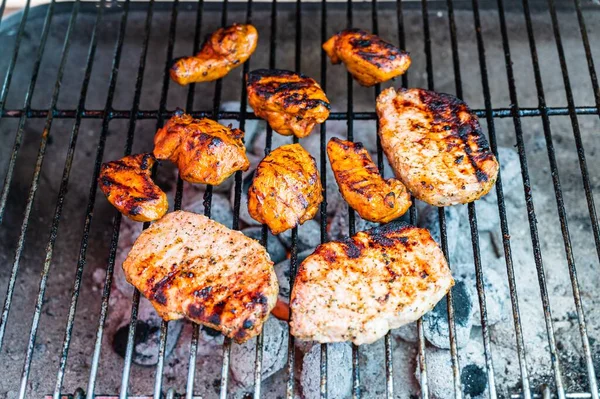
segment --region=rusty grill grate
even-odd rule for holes
[[[288,35],[293,40],[293,69],[303,72],[303,52],[320,50],[303,47],[303,32],[310,21],[301,20],[305,9],[320,14],[320,42],[324,41],[334,32],[329,23],[328,14],[345,12],[345,25],[380,31],[379,14],[394,15],[399,46],[404,49],[410,39],[405,36],[405,10],[421,12],[427,88],[435,89],[430,7],[444,8],[449,29],[446,45],[450,45],[452,62],[445,66],[447,75],[453,76],[455,94],[462,99],[464,89],[454,0],[439,2],[353,3],[306,3],[299,0],[294,3],[212,3],[151,2],[87,3],[78,1],[60,4],[54,1],[41,8],[31,8],[29,0],[21,14],[11,17],[15,28],[1,49],[4,78],[0,95],[0,124],[16,122],[14,142],[7,158],[1,161],[7,166],[0,201],[0,229],[7,228],[7,218],[18,218],[9,212],[20,151],[27,145],[26,125],[31,120],[44,120],[31,181],[25,197],[14,252],[7,257],[7,288],[0,320],[0,347],[4,342],[14,295],[26,295],[19,292],[19,274],[29,229],[36,229],[34,202],[39,201],[43,163],[51,144],[53,123],[63,119],[74,121],[66,149],[62,173],[48,238],[44,235],[44,261],[33,312],[19,316],[32,319],[22,362],[4,360],[11,368],[21,368],[17,397],[24,398],[31,388],[30,374],[52,263],[54,250],[61,224],[78,140],[98,140],[94,152],[87,155],[93,164],[85,210],[73,282],[61,350],[52,366],[56,368],[54,399],[65,394],[63,386],[77,321],[77,305],[81,294],[97,198],[96,182],[107,144],[111,120],[127,121],[124,155],[132,153],[137,124],[149,121],[159,128],[175,109],[167,107],[171,85],[168,72],[176,44],[178,17],[182,10],[196,14],[192,48],[178,50],[187,53],[197,52],[207,13],[220,16],[221,25],[231,24],[230,9],[245,15],[246,22],[253,23],[255,12],[270,13],[270,26],[258,26],[262,36],[269,37],[266,60],[270,68],[278,67],[281,23],[277,13],[283,10],[292,17],[286,21]],[[497,14],[508,86],[509,107],[493,108],[488,63],[479,0],[466,3],[458,0],[456,5],[471,13],[476,46],[468,51],[477,51],[484,107],[475,111],[480,118],[485,119],[492,149],[497,154],[498,148],[496,123],[499,118],[513,119],[534,261],[538,279],[545,326],[553,379],[541,388],[530,382],[517,287],[511,239],[501,176],[496,185],[502,245],[508,279],[517,358],[514,367],[519,367],[520,387],[512,397],[599,398],[591,344],[588,335],[569,229],[550,122],[552,116],[569,116],[595,245],[600,257],[600,230],[594,204],[594,179],[589,173],[578,115],[599,115],[600,94],[584,12],[594,9],[575,0],[568,10],[575,11],[596,103],[591,106],[576,106],[559,25],[556,1],[543,2],[550,17],[566,98],[567,106],[547,106],[542,81],[543,63],[539,62],[529,0],[516,5],[525,22],[523,41],[527,39],[539,105],[531,108],[520,107],[507,26],[505,0],[483,5]],[[581,362],[588,393],[567,392],[556,338],[530,179],[523,118],[540,118],[561,231],[567,263],[582,348]],[[92,347],[88,378],[73,396],[99,397],[96,389],[109,306],[122,215],[114,211],[110,234],[105,235],[110,242],[99,312],[92,311],[96,334],[87,340]],[[468,215],[481,320],[481,329],[489,397],[504,397],[507,389],[496,385],[493,357],[484,286],[485,267],[480,256],[478,217],[475,204],[468,204]],[[224,81],[201,87],[205,94],[214,86],[212,108],[195,108],[200,90],[195,84],[186,88],[185,109],[196,117],[209,117],[219,120],[237,120],[241,129],[256,116],[246,111],[245,85],[234,76],[225,79],[239,96],[240,112],[221,111]],[[142,108],[145,85],[152,84],[144,79],[152,34],[154,13],[169,13],[167,46],[155,51],[166,52],[166,64],[162,68],[158,108]],[[100,30],[108,13],[120,15],[117,25],[108,27],[116,34],[104,107],[87,108],[86,101],[94,75],[99,45],[106,41]],[[20,53],[29,20],[45,14],[22,107],[9,107],[9,92],[22,90],[12,80],[24,62]],[[317,156],[322,172],[327,168],[325,150],[328,125],[337,121],[347,122],[347,139],[354,140],[355,121],[376,121],[373,110],[355,110],[353,79],[347,75],[347,110],[331,112],[330,121],[320,126],[320,151]],[[68,57],[80,15],[94,15],[81,85],[70,87],[65,71],[74,60]],[[123,65],[128,20],[133,12],[145,13],[139,58],[133,65]],[[119,398],[127,399],[140,297],[136,290],[131,301],[131,314]],[[49,56],[59,66],[48,106],[35,109],[34,96],[43,62]],[[451,369],[449,373],[456,397],[464,397],[456,338],[452,293],[448,293],[448,305]],[[155,399],[177,395],[172,389],[165,393],[164,370],[168,323],[163,321],[153,389]],[[385,395],[389,398],[400,397],[405,387],[394,385],[393,339],[389,333],[384,340]],[[131,108],[115,107],[119,73],[128,67],[137,68]],[[429,397],[427,350],[421,319],[416,323],[421,397]],[[189,351],[185,398],[194,399],[194,376],[202,371],[197,366],[199,327],[194,325]],[[58,12],[70,14],[61,50],[45,48],[54,28],[53,20]],[[288,336],[286,396],[292,399],[296,393],[295,338]],[[223,346],[223,364],[218,389],[221,399],[228,396],[231,341],[226,339]],[[359,356],[361,348],[352,346],[352,397],[363,397]],[[261,397],[263,335],[256,340],[253,397]],[[320,397],[328,397],[328,345],[320,345]],[[235,174],[233,229],[239,229],[242,194],[242,173]],[[79,92],[76,108],[60,107],[59,95],[63,86]],[[298,230],[291,231],[291,287],[298,264]],[[333,68],[322,51],[320,55],[320,76],[312,74],[328,92],[327,71]],[[320,209],[320,242],[327,242],[327,197]],[[449,257],[445,212],[438,210],[443,252]],[[80,137],[86,120],[98,120],[98,134],[93,137]],[[174,208],[181,209],[184,182],[178,179]],[[205,215],[211,216],[212,187],[205,187]],[[400,81],[406,88],[413,74],[422,73],[414,65]],[[265,155],[273,148],[273,133],[267,128]],[[349,210],[349,235],[355,234],[355,213]],[[384,162],[380,145],[377,141],[377,163],[383,174]],[[240,68],[245,75],[254,63],[254,57]],[[410,221],[415,225],[418,215],[414,206],[410,209]],[[370,23],[356,17],[356,11],[371,16]],[[267,244],[267,228],[262,226],[262,245]],[[376,86],[372,94],[372,101],[382,88]],[[327,187],[326,173],[321,173],[323,187]],[[0,6],[2,16],[7,0],[3,0]]]

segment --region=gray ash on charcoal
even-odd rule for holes
[[[279,284],[279,298],[285,302],[289,301],[290,291],[289,281],[290,279],[290,269],[291,261],[289,258],[278,263],[274,266],[275,272],[277,276]],[[308,250],[297,254],[297,261],[298,267],[311,253],[312,255],[313,250]]]
[[[297,251],[302,252],[308,250],[313,250],[321,243],[320,238],[320,224],[315,220],[309,220],[298,226],[297,243]],[[281,233],[277,236],[288,249],[291,249],[292,245],[292,230],[291,229]]]

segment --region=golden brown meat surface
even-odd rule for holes
[[[177,165],[182,179],[192,183],[218,185],[238,170],[246,171],[250,165],[242,139],[245,134],[241,130],[224,126],[208,118],[196,119],[182,112],[177,112],[156,134],[154,140],[154,154],[157,159],[167,159]]]
[[[256,170],[253,181],[248,192],[248,210],[251,217],[263,224],[267,224],[273,234],[278,234],[307,221],[314,217],[323,198],[322,193],[322,187],[316,163],[313,157],[298,144],[291,144],[282,146],[273,151],[260,162]]]
[[[128,282],[135,286],[153,305],[161,317],[166,320],[185,318],[220,331],[237,342],[241,343],[259,334],[263,324],[277,300],[278,285],[272,262],[263,246],[240,232],[232,230],[202,215],[181,211],[177,211],[168,214],[140,234],[123,265],[123,269]]]
[[[181,58],[175,61],[170,71],[171,78],[180,85],[186,85],[190,83],[213,81],[226,76],[230,71],[246,62],[256,48],[258,40],[258,34],[256,29],[253,25],[234,24],[234,25],[218,29],[207,38],[199,53],[194,56]]]
[[[440,248],[427,230],[396,222],[358,233],[344,241],[333,241],[321,245],[310,255],[300,265],[291,296],[292,319],[290,323],[291,334],[302,340],[313,340],[321,343],[351,341],[357,345],[371,343],[382,337],[390,330],[414,321],[433,308],[438,301],[447,293],[454,283],[450,270]]]
[[[162,217],[168,211],[168,203],[166,194],[152,181],[151,172],[155,159],[152,154],[138,154],[128,156],[116,161],[107,162],[102,164],[98,181],[100,188],[111,204],[117,208],[120,212],[134,221],[145,222],[156,220]]]
[[[377,36],[359,29],[348,29],[335,34],[322,46],[333,64],[344,63],[354,78],[363,86],[370,86],[387,81],[397,76],[404,74],[411,64],[411,59],[408,53],[383,40]]]
[[[499,165],[484,136],[476,116],[465,103],[453,96],[420,89],[398,89],[390,88],[383,91],[378,97],[376,107],[380,122],[379,135],[383,149],[396,175],[416,198],[435,206],[446,206],[471,202],[487,194],[496,181]]]
[[[248,73],[247,80],[248,101],[256,115],[266,120],[275,131],[283,135],[294,135],[300,138],[308,136],[315,125],[322,123],[328,118],[330,111],[329,101],[319,84],[313,79],[306,76],[289,71],[273,69],[259,69]]]
[[[379,173],[378,169],[372,160],[368,152],[361,143],[356,143],[339,139],[334,137],[328,142],[327,151],[331,166],[340,191],[343,197],[350,206],[360,214],[361,218],[375,222],[386,223],[403,215],[409,208],[411,204],[410,195],[405,187],[399,180],[391,179],[384,180]]]

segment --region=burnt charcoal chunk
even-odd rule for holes
[[[476,397],[484,393],[486,389],[487,385],[487,379],[486,372],[482,368],[477,365],[473,364],[467,364],[463,369],[461,373],[461,383],[463,387],[465,395],[472,397]]]
[[[272,261],[275,263],[281,262],[282,260],[286,259],[287,252],[283,244],[275,236],[268,232],[267,246],[266,247]],[[242,233],[249,237],[254,239],[260,241],[262,236],[262,227],[250,227],[243,230],[242,229]]]
[[[464,282],[458,281],[452,289],[454,308],[454,318],[456,329],[456,336],[458,348],[463,347],[468,343],[472,326],[472,316],[474,299],[471,291]],[[424,331],[426,339],[434,346],[444,349],[450,349],[448,313],[447,312],[447,299],[445,296],[432,310],[423,317],[424,321]]]

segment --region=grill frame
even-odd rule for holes
[[[577,276],[552,138],[549,116],[564,115],[570,117],[596,247],[600,260],[600,230],[577,115],[600,115],[600,91],[580,0],[573,0],[584,46],[596,104],[592,106],[575,106],[554,0],[547,0],[566,93],[567,107],[547,107],[545,98],[528,0],[522,0],[539,102],[536,108],[519,108],[506,24],[504,0],[497,1],[511,104],[511,108],[492,108],[478,0],[472,0],[473,13],[484,96],[485,108],[474,110],[478,117],[486,117],[492,150],[497,156],[497,147],[494,118],[512,118],[515,129],[531,238],[542,299],[557,397],[599,397]],[[25,397],[40,315],[78,136],[82,118],[101,119],[102,127],[90,188],[79,258],[74,278],[71,302],[53,399],[60,399],[81,284],[97,188],[96,182],[104,152],[109,122],[114,119],[130,119],[124,155],[131,154],[137,120],[156,119],[158,128],[175,111],[165,109],[170,81],[168,72],[174,49],[179,0],[173,2],[159,110],[141,110],[139,106],[155,1],[149,1],[133,104],[130,110],[117,110],[112,107],[131,1],[124,1],[118,37],[115,46],[107,100],[104,109],[84,109],[97,43],[97,31],[107,0],[101,0],[90,44],[79,102],[75,110],[56,108],[66,60],[81,1],[74,1],[61,55],[61,61],[49,109],[32,109],[31,103],[57,2],[53,0],[48,6],[31,79],[22,109],[4,109],[19,52],[20,44],[31,7],[28,0],[23,11],[11,60],[0,93],[0,118],[19,118],[19,124],[0,199],[0,225],[3,219],[16,161],[22,141],[26,121],[31,118],[44,118],[45,124],[13,263],[6,298],[0,320],[0,349],[2,344],[30,219],[52,123],[55,118],[75,119],[47,247],[21,380],[19,398]],[[521,117],[541,117],[568,266],[591,393],[566,393],[564,389],[546,284],[521,123]],[[509,231],[500,175],[496,188],[515,329],[515,336],[523,390],[517,397],[536,397],[530,386],[520,318]],[[486,308],[475,204],[468,204],[469,215],[490,397],[497,397]],[[114,218],[109,257],[87,395],[93,399],[115,262],[121,217],[117,211]],[[243,81],[240,112],[219,112],[223,85],[220,79],[216,84],[212,109],[188,112],[194,116],[238,120],[243,131],[246,121],[258,118],[246,110],[246,95]],[[132,302],[127,347],[122,376],[120,399],[126,399],[140,296],[136,290]],[[330,120],[347,121],[349,141],[353,139],[353,121],[358,120],[376,120],[375,112],[353,112],[353,80],[348,73],[348,108],[346,112],[332,112]],[[453,60],[453,69],[457,97],[463,97],[453,0],[446,0]],[[455,397],[462,397],[459,362],[455,338],[452,292],[447,301],[450,326],[450,347]],[[428,88],[435,89],[427,0],[421,0],[424,33]],[[162,322],[160,330],[161,336],[153,399],[161,399],[168,322]],[[422,397],[428,397],[426,349],[422,323],[417,323]],[[190,346],[189,368],[186,398],[192,398],[199,329],[195,326]],[[276,64],[278,1],[272,0],[271,5],[271,26],[269,67],[274,68]],[[386,397],[394,396],[392,353],[392,342],[389,333],[385,339]],[[300,72],[302,32],[300,13],[304,3],[296,0],[295,69]],[[225,339],[220,398],[227,397],[231,340]],[[288,347],[288,371],[287,398],[294,397],[294,338],[290,335]],[[358,347],[352,346],[353,398],[361,398]],[[261,397],[262,335],[257,339],[254,398]],[[321,345],[321,398],[327,397],[327,345]],[[238,229],[242,179],[239,171],[235,177],[234,229]],[[195,29],[194,52],[198,50],[205,1],[199,0]],[[291,287],[297,267],[297,246],[298,232],[296,227],[292,232],[291,268]],[[327,123],[320,126],[320,164],[323,171],[327,161],[325,156]],[[439,210],[442,249],[448,258],[447,234],[444,209]],[[404,48],[403,3],[396,1],[400,46]],[[327,38],[327,0],[320,3],[322,13],[321,26],[322,39]],[[321,207],[321,242],[326,242],[326,195]],[[378,1],[371,0],[372,32],[378,32]],[[327,58],[321,51],[321,84],[326,91]],[[174,209],[181,209],[183,182],[179,177]],[[207,186],[205,193],[205,215],[210,217],[212,188]],[[353,26],[353,1],[347,0],[347,26]],[[192,110],[195,85],[190,85],[185,109]],[[349,235],[355,233],[355,211],[349,210]],[[224,0],[222,7],[222,25],[227,24],[228,0]],[[383,154],[378,140],[377,163],[383,174]],[[265,154],[271,152],[272,130],[268,127]],[[248,0],[246,20],[252,22],[253,2]],[[539,397],[550,397],[550,387],[542,387]],[[268,229],[263,225],[261,243],[266,246]],[[411,224],[417,220],[414,204],[410,211]],[[403,75],[401,84],[408,87],[408,75]],[[83,397],[85,392],[79,391],[69,397]],[[249,61],[243,65],[244,75],[250,68]],[[321,173],[322,184],[326,187],[326,173]],[[0,17],[4,12],[6,0],[0,6]],[[175,392],[167,391],[166,397],[175,397]],[[374,89],[375,96],[381,91],[378,84]]]

